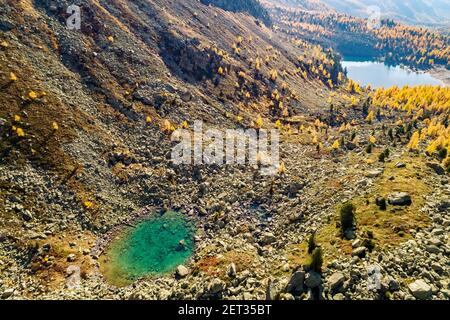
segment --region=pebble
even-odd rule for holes
[[[74,262],[76,259],[76,255],[74,254],[69,254],[67,257],[67,261],[70,262]]]
[[[338,288],[344,283],[345,279],[345,277],[343,273],[338,272],[331,275],[327,280],[329,286],[332,291],[336,290]]]
[[[181,278],[182,278],[186,277],[189,273],[189,269],[187,268],[183,265],[179,265],[176,269],[176,274]]]
[[[414,282],[409,284],[408,287],[413,296],[418,299],[423,300],[430,298],[432,294],[432,289],[430,285],[429,285],[424,281],[420,279]]]
[[[2,292],[1,297],[1,299],[7,299],[14,295],[14,289],[6,289]]]

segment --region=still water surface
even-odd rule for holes
[[[370,61],[357,61],[353,60],[346,60],[342,61],[343,67],[347,69],[348,77],[365,86],[369,84],[374,88],[384,87],[387,88],[395,85],[401,87],[408,85],[408,86],[429,85],[444,85],[443,81],[440,80],[428,73],[416,72],[400,66],[391,67],[382,62]]]

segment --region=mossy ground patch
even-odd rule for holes
[[[411,231],[427,227],[430,222],[427,213],[420,211],[426,201],[425,197],[432,191],[425,178],[429,174],[429,170],[426,166],[426,160],[422,156],[407,154],[398,159],[386,163],[384,173],[374,180],[375,188],[369,193],[363,196],[354,198],[352,202],[356,208],[357,232],[360,238],[369,231],[373,233],[376,250],[382,250],[389,246],[394,246],[413,238]],[[319,229],[316,236],[316,242],[323,248],[325,265],[338,257],[351,255],[352,251],[351,241],[343,239],[338,224],[339,219],[338,206],[335,214],[326,225]],[[380,210],[375,201],[377,197],[387,197],[391,192],[407,192],[412,197],[412,206],[388,206],[386,211]],[[290,261],[297,265],[307,264],[310,258],[307,252],[307,243],[303,243],[296,245],[289,246],[288,257]],[[395,167],[397,162],[404,162],[407,167],[401,168]]]

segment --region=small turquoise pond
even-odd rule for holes
[[[194,226],[181,214],[174,212],[168,212],[161,216],[138,223],[135,227],[125,231],[112,242],[107,252],[101,259],[101,269],[108,280],[112,283],[118,285],[126,285],[140,278],[147,276],[162,274],[173,271],[179,264],[183,264],[192,254],[194,250]]]

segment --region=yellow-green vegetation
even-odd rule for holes
[[[315,243],[312,250],[312,246],[310,246],[311,237],[310,236],[309,241],[305,241],[300,244],[292,244],[287,247],[287,257],[290,262],[293,266],[302,266],[309,265],[314,271],[320,272],[324,261],[324,251],[321,247],[321,243]]]
[[[425,227],[429,221],[426,214],[419,212],[425,201],[425,197],[431,190],[422,179],[425,174],[425,167],[424,162],[421,157],[401,159],[407,164],[405,168],[396,168],[394,163],[387,164],[384,174],[379,180],[374,193],[352,200],[356,207],[356,214],[358,233],[361,234],[366,231],[373,232],[377,247],[381,247],[398,244],[411,237],[409,230]],[[388,207],[388,211],[383,211],[376,205],[375,200],[377,196],[386,197],[391,193],[396,191],[406,192],[411,195],[413,202],[411,206],[405,207]],[[329,242],[334,240],[329,237],[336,229],[334,223],[319,232],[317,236],[320,242]],[[346,242],[339,238],[337,242]]]
[[[387,163],[383,175],[375,180],[376,186],[374,192],[351,200],[356,208],[356,220],[357,232],[360,239],[364,240],[368,239],[368,234],[373,234],[375,249],[382,249],[392,245],[397,245],[412,238],[410,230],[425,228],[429,223],[428,215],[420,210],[424,204],[426,195],[431,192],[430,188],[423,179],[427,174],[427,167],[422,156],[411,157],[406,156],[398,160],[406,164],[406,168],[396,168],[397,161]],[[343,255],[351,255],[352,251],[351,240],[344,239],[339,225],[340,219],[339,210],[341,206],[337,206],[335,215],[324,227],[317,231],[315,239],[318,245],[322,247],[324,260],[324,265]],[[409,193],[412,198],[412,206],[396,207],[388,205],[386,211],[381,210],[375,201],[378,196],[386,198],[389,194],[396,191]],[[289,246],[288,257],[291,262],[297,265],[309,264],[310,260],[306,239],[302,244]]]
[[[294,265],[298,266],[305,265],[309,264],[311,260],[310,256],[308,253],[308,245],[307,241],[305,241],[300,244],[293,244],[288,246],[287,249],[287,257],[290,262]]]
[[[311,254],[310,267],[313,271],[317,272],[321,272],[323,263],[323,252],[321,248],[322,247],[316,247]]]

